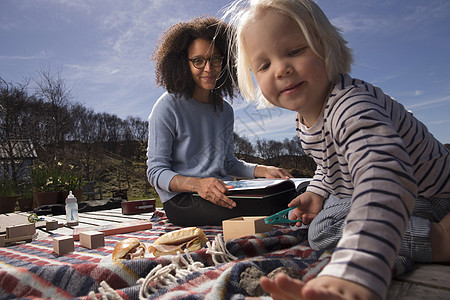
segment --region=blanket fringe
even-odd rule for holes
[[[227,263],[235,260],[238,258],[233,255],[227,250],[226,245],[222,237],[222,234],[219,233],[215,238],[215,239],[212,243],[212,245],[208,240],[207,245],[207,249],[206,253],[211,254],[212,258],[213,261],[216,266],[223,263]]]
[[[100,294],[100,299],[103,300],[123,300],[123,298],[112,288],[104,281],[101,281],[100,286],[98,289]],[[95,292],[91,291],[88,295],[89,298],[93,300],[99,300],[96,296]]]
[[[179,251],[176,255],[172,257],[172,263],[163,267],[161,264],[152,269],[146,277],[138,280],[137,283],[141,285],[139,292],[139,300],[148,299],[151,294],[158,291],[158,289],[167,288],[177,283],[177,280],[182,278],[195,272],[201,272],[207,269],[203,263],[194,261],[188,250],[184,248],[185,259]],[[237,258],[228,251],[220,233],[215,238],[215,240],[211,244],[208,240],[206,253],[211,255],[213,261],[216,266],[220,264],[227,263],[237,259]],[[101,296],[100,300],[122,300],[123,298],[103,280],[98,289]],[[89,294],[89,296],[92,300],[97,299],[95,294],[92,290]]]
[[[201,262],[195,262],[192,258],[187,249],[183,250],[186,255],[187,260],[182,256],[180,252],[177,252],[177,255],[172,258],[172,263],[163,267],[161,264],[152,269],[150,273],[143,280],[142,278],[137,281],[137,284],[142,284],[139,293],[139,299],[146,299],[153,293],[162,288],[167,288],[177,283],[177,280],[183,278],[188,275],[206,269]]]

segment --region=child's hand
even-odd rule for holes
[[[321,299],[334,300],[349,300],[360,299],[377,300],[381,299],[375,292],[363,286],[353,282],[339,278],[328,276],[320,276],[305,283],[299,280],[290,278],[284,274],[278,274],[273,280],[263,276],[260,280],[261,287],[266,291],[270,293],[272,298],[276,300],[292,300],[296,299],[311,300]]]
[[[260,277],[260,284],[264,291],[269,292],[271,297],[275,300],[287,300],[302,299],[301,294],[302,290],[305,285],[303,281],[291,278],[280,272],[274,279],[270,279],[267,277]]]
[[[323,197],[311,192],[305,192],[300,195],[291,201],[288,206],[293,207],[297,206],[290,215],[289,220],[301,220],[301,222],[296,223],[297,226],[301,226],[301,224],[309,224],[317,215],[321,211],[323,206],[324,199]]]

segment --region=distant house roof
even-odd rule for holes
[[[10,140],[8,141],[0,141],[0,160],[5,160],[10,159],[10,152],[9,143],[11,143],[13,158],[20,160],[31,159],[35,159],[38,157],[33,144],[30,140]]]

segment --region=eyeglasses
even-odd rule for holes
[[[218,67],[222,65],[223,61],[223,57],[219,56],[214,56],[208,59],[200,58],[194,58],[192,59],[188,58],[187,60],[192,62],[194,67],[198,69],[201,69],[205,67],[208,60],[212,67]]]

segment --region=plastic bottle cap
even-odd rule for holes
[[[77,199],[76,198],[73,194],[72,191],[69,191],[69,194],[65,201],[66,204],[73,203],[77,203]]]

